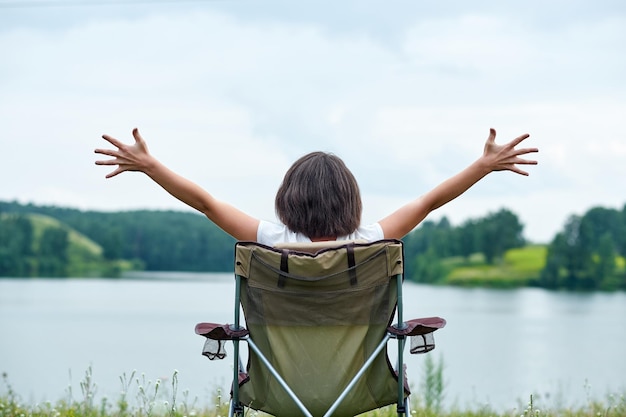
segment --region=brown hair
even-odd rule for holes
[[[355,178],[340,158],[333,154],[322,152],[313,152],[299,158],[288,170],[277,193],[275,201],[275,209],[278,217],[291,231],[303,234],[311,239],[320,238],[333,238],[347,235],[355,231],[360,225],[362,206],[359,188]]]

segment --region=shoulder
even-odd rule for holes
[[[277,223],[261,220],[257,230],[257,242],[265,245],[272,246],[276,245],[278,243],[307,241],[308,239],[299,234],[292,232],[282,223]]]
[[[285,226],[281,224],[269,222],[264,220],[260,220],[257,232],[257,242],[263,244],[271,246],[282,236],[284,235],[287,230]]]
[[[273,246],[278,243],[295,242],[310,242],[310,239],[299,233],[295,233],[289,230],[284,224],[265,221],[261,219],[257,231],[257,242],[269,246]],[[384,233],[382,228],[379,223],[373,223],[368,225],[362,225],[349,235],[338,238],[337,240],[364,240],[370,242],[384,239]]]
[[[384,239],[384,233],[379,223],[371,223],[373,224],[359,226],[359,228],[349,235],[342,238],[342,239],[347,240],[365,240],[369,242],[380,240]]]

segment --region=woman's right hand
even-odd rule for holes
[[[529,134],[524,134],[503,145],[499,145],[495,143],[496,133],[495,129],[491,128],[489,136],[485,144],[482,159],[488,171],[503,171],[507,170],[521,175],[528,176],[528,172],[521,169],[516,165],[536,165],[537,161],[523,158],[520,156],[538,152],[538,148],[525,148],[517,149],[516,146],[529,137]]]

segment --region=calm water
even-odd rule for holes
[[[74,399],[83,399],[79,384],[90,366],[100,395],[116,401],[122,389],[121,377],[135,370],[145,385],[161,379],[161,391],[171,391],[172,375],[177,369],[179,402],[185,390],[189,393],[188,402],[197,397],[199,405],[210,404],[218,388],[227,389],[231,366],[228,360],[211,362],[200,355],[204,338],[194,334],[194,325],[199,321],[232,322],[233,281],[231,274],[147,274],[124,280],[0,280],[0,372],[6,372],[13,389],[28,402],[56,401],[72,393]],[[505,291],[422,286],[408,283],[405,287],[405,318],[439,315],[448,320],[448,326],[436,333],[437,348],[431,355],[445,362],[446,393],[445,404],[472,407],[488,404],[502,410],[517,407],[533,394],[549,406],[577,405],[590,397],[602,399],[609,393],[626,393],[626,293],[576,294],[527,289]],[[418,387],[425,356],[410,355],[408,359],[409,377],[414,387]]]

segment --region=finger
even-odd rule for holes
[[[95,164],[98,165],[119,165],[119,160],[117,159],[113,159],[109,160],[101,160],[95,161]]]
[[[514,152],[516,156],[530,153],[535,153],[539,152],[538,148],[521,148],[523,149],[518,149]]]
[[[125,169],[121,167],[118,167],[118,168],[105,176],[106,180],[107,179],[111,178],[125,171]]]
[[[139,132],[138,128],[134,128],[132,132],[133,136],[135,140],[135,143],[139,144],[144,147],[145,147],[145,142],[143,138]]]
[[[490,143],[494,143],[495,141],[496,135],[496,131],[494,128],[490,128],[489,136],[488,137],[487,142]]]
[[[105,134],[101,137],[110,143],[114,146],[119,148],[122,147],[123,143],[118,140],[117,139]]]
[[[115,157],[117,157],[119,156],[118,152],[113,150],[107,149],[96,149],[95,148],[94,153],[99,154]]]
[[[520,175],[527,176],[529,176],[529,173],[525,171],[518,168],[517,166],[513,165],[514,166],[510,167],[510,171],[511,171]]]
[[[528,138],[531,135],[527,134],[523,134],[523,135],[517,137],[510,142],[509,143],[508,145],[512,147],[515,147],[524,140]]]
[[[504,161],[507,164],[513,165],[516,164],[537,164],[537,161],[520,157],[519,155],[515,154],[516,155],[512,155]]]
[[[534,165],[537,165],[538,163],[539,162],[535,160],[531,160],[521,159],[517,161],[516,160],[515,164]]]

